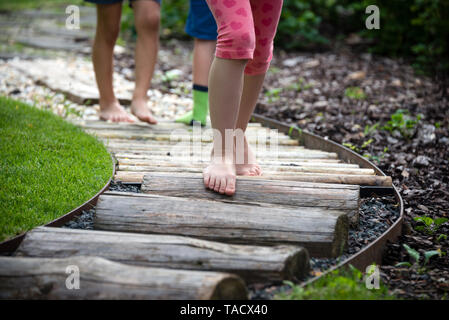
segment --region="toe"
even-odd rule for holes
[[[149,117],[149,123],[152,124],[157,124],[157,121],[154,117],[150,116]]]
[[[214,189],[215,192],[218,192],[220,189],[221,182],[221,178],[216,178]]]
[[[213,191],[215,184],[215,176],[211,176],[209,182],[209,189],[212,189]]]
[[[221,194],[224,194],[226,189],[226,178],[222,178],[220,182],[220,187],[218,192]]]
[[[203,174],[203,178],[204,184],[206,188],[209,186],[210,174],[205,172]]]
[[[226,185],[225,194],[230,196],[234,194],[235,192],[235,177],[230,177],[226,179]]]

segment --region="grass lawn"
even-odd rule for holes
[[[358,269],[351,266],[349,269],[338,269],[326,275],[303,288],[288,281],[285,282],[290,285],[291,291],[287,293],[280,293],[274,298],[282,300],[387,300],[396,299],[394,295],[389,294],[387,287],[379,280],[379,288],[367,289],[363,275]]]
[[[99,191],[103,187],[110,177],[112,172],[112,165],[110,156],[102,143],[75,126],[65,121],[53,114],[16,101],[0,97],[0,241],[4,240],[36,226],[44,224],[66,213],[85,202]]]

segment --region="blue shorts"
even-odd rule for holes
[[[112,4],[124,1],[122,0],[84,0],[84,1],[97,4]],[[161,2],[161,0],[151,0],[160,4]],[[129,5],[132,6],[132,2],[136,0],[129,0]]]
[[[217,26],[214,18],[205,0],[190,0],[190,6],[187,20],[185,30],[186,33],[195,38],[206,40],[217,40]]]

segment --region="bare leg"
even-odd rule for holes
[[[100,97],[99,101],[100,107],[100,111],[99,115],[101,120],[110,120],[116,122],[133,122],[132,119],[120,105],[114,94],[113,87],[113,49],[119,33],[121,12],[122,8],[120,3],[113,4],[97,4],[97,24],[95,37],[92,54],[92,59],[98,88]]]
[[[199,122],[203,125],[206,125],[208,111],[209,107],[208,100],[208,93],[203,91],[195,90],[195,85],[206,87],[208,86],[209,71],[213,60],[216,44],[216,40],[204,40],[195,38],[194,42],[193,59],[193,109],[176,120],[176,122],[184,123],[188,125],[192,125],[194,121]]]
[[[234,60],[215,57],[213,61],[209,78],[209,92],[210,114],[211,122],[215,132],[213,144],[214,153],[211,160],[211,164],[205,169],[203,174],[205,186],[217,192],[231,195],[235,193],[235,180],[236,182],[234,159],[234,137],[226,139],[226,129],[234,131],[236,124],[238,112],[243,86],[243,70],[248,60]]]
[[[216,44],[216,40],[204,40],[195,38],[194,42],[193,63],[193,83],[204,86],[208,86],[209,72],[213,61]]]
[[[154,71],[157,57],[159,42],[160,6],[156,1],[134,1],[133,5],[135,20],[135,24],[137,32],[137,40],[135,54],[135,73],[136,83],[131,105],[131,110],[134,115],[142,121],[152,124],[157,124],[156,119],[152,116],[150,111],[147,106],[147,92],[149,88]]]
[[[244,75],[244,83],[238,117],[236,125],[236,129],[240,129],[245,132],[252,113],[253,113],[255,107],[261,90],[263,85],[265,74],[258,75]],[[244,163],[236,163],[236,171],[237,175],[261,175],[262,173],[260,166],[256,163],[256,158],[248,144],[245,136],[243,147],[243,150],[236,149],[237,157],[238,158],[240,152],[243,152]]]

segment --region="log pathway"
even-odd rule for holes
[[[238,177],[236,194],[230,197],[204,189],[201,172],[210,154],[211,130],[187,127],[181,124],[163,121],[153,126],[141,124],[116,124],[99,121],[78,121],[74,123],[104,142],[117,161],[115,180],[127,183],[141,184],[142,193],[106,192],[101,195],[97,204],[93,230],[80,230],[40,227],[30,231],[12,257],[0,257],[0,298],[97,299],[243,299],[249,297],[245,284],[268,281],[298,280],[306,276],[309,270],[309,257],[336,257],[347,247],[349,226],[358,222],[360,185],[389,185],[391,178],[376,175],[372,169],[361,168],[357,165],[343,162],[335,153],[309,149],[298,145],[298,141],[255,123],[250,123],[247,133],[249,143],[253,146],[264,172],[262,177]],[[66,284],[66,267],[73,264],[79,268],[81,290],[68,290]]]

